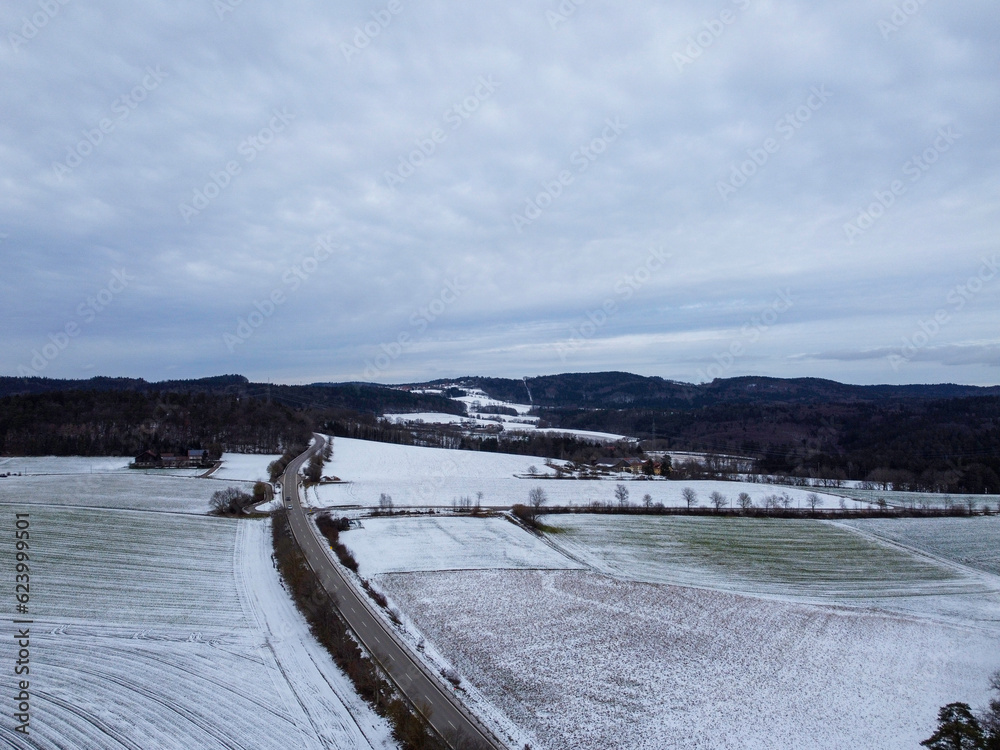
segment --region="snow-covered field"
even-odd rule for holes
[[[504,504],[497,494],[507,482],[522,487],[525,498],[531,486],[514,477],[528,474],[532,466],[540,473],[554,473],[545,467],[544,460],[536,457],[406,446],[336,437],[333,441],[333,460],[324,466],[324,473],[340,477],[346,484],[324,485],[308,490],[306,502],[322,507],[341,505],[377,505],[381,492],[389,493],[397,506],[449,505],[463,495],[475,498],[477,492],[484,492],[483,504]]]
[[[480,428],[502,425],[504,432],[521,433],[540,433],[567,435],[604,443],[628,440],[627,436],[611,433],[563,428],[539,428],[537,425],[538,417],[483,414],[474,412],[466,416],[443,413],[426,412],[428,413],[387,414],[382,416],[397,424],[419,423],[434,424],[455,424]]]
[[[42,474],[74,474],[105,473],[129,470],[128,466],[132,459],[127,457],[62,457],[48,456],[36,457],[0,457],[0,474],[9,473],[17,473],[29,475]]]
[[[158,748],[392,748],[388,727],[358,699],[349,682],[315,641],[284,591],[270,560],[270,522],[229,520],[133,511],[43,507],[21,503],[1,506],[12,529],[14,511],[31,513],[31,735],[26,738],[15,732],[10,710],[0,712],[0,745],[13,748]],[[0,661],[13,665],[16,645],[13,637],[0,639]],[[13,545],[0,546],[0,566],[12,571]],[[14,696],[11,673],[2,681],[4,695]],[[13,596],[5,598],[4,615],[12,616]]]
[[[195,477],[203,475],[206,470],[201,468],[149,469],[134,470],[127,468],[132,461],[130,457],[34,456],[32,457],[10,457],[0,458],[0,474],[44,475],[125,473],[177,477]]]
[[[926,526],[896,526],[897,522],[850,522],[867,530],[862,535],[839,523],[809,520],[562,515],[545,518],[556,529],[546,540],[568,553],[564,559],[519,528],[493,528],[484,519],[441,517],[366,519],[364,530],[346,532],[341,539],[357,553],[362,574],[372,578],[402,612],[413,642],[426,637],[428,652],[459,671],[482,714],[501,713],[524,741],[541,750],[625,748],[871,748],[909,750],[931,734],[939,706],[958,699],[981,705],[988,694],[988,675],[1000,666],[1000,577],[954,563],[974,558],[982,570],[997,561],[998,518],[977,526],[949,527],[943,535]],[[868,536],[889,529],[909,547]],[[937,557],[913,552],[919,541]],[[575,570],[572,559],[590,568]]]
[[[979,570],[1000,576],[1000,517],[988,517],[927,519],[914,518],[906,519],[860,519],[841,522],[846,526]]]
[[[465,416],[443,413],[426,413],[384,414],[383,417],[398,424],[415,423],[440,424],[458,424],[478,428],[501,425],[505,432],[523,433],[540,432],[573,436],[599,442],[614,442],[634,439],[623,435],[583,430],[538,427],[539,417],[528,415],[532,408],[530,404],[504,402],[490,397],[480,389],[462,388],[466,395],[450,398],[463,404],[466,410]],[[504,407],[515,411],[516,415],[487,413],[481,410],[489,407]],[[414,393],[442,394],[442,390],[425,389]]]
[[[477,389],[465,389],[466,395],[453,398],[453,400],[465,403],[469,412],[474,412],[483,407],[496,406],[511,408],[518,412],[519,415],[527,415],[533,406],[526,404],[510,403],[491,398],[484,391]]]
[[[340,539],[354,554],[360,565],[359,573],[365,577],[390,572],[429,571],[473,569],[574,569],[582,566],[503,518],[433,517],[365,518],[363,528],[341,533]]]
[[[550,536],[554,543],[600,572],[638,581],[705,586],[739,592],[785,596],[811,597],[822,600],[837,601],[877,596],[982,591],[983,586],[952,568],[872,541],[852,532],[823,522],[804,519],[761,519],[661,516],[562,515],[547,517],[546,522],[560,531]]]
[[[831,491],[848,497],[875,503],[879,498],[883,498],[889,506],[923,508],[944,508],[956,505],[964,508],[971,502],[974,508],[981,509],[986,505],[992,510],[1000,512],[1000,495],[973,495],[909,492],[886,490],[865,490],[854,488],[844,488]]]
[[[212,479],[258,481],[269,481],[269,476],[267,469],[268,465],[280,457],[279,455],[261,454],[246,454],[224,453],[221,458],[222,466],[212,474]]]
[[[981,705],[988,693],[987,676],[1000,665],[997,635],[912,618],[749,597],[725,592],[621,580],[590,572],[504,570],[381,575],[379,583],[468,680],[533,738],[532,747],[547,750],[700,748],[713,750],[869,748],[911,750],[932,732],[939,706],[958,699]]]
[[[126,509],[202,514],[208,512],[211,493],[227,485],[195,477],[181,477],[159,473],[146,473],[126,470],[109,474],[56,473],[36,476],[10,477],[0,479],[0,503],[15,503],[21,505],[53,505]],[[239,482],[229,482],[235,486],[244,486]],[[246,483],[245,490],[250,491],[251,485]]]
[[[538,457],[397,445],[335,437],[333,460],[324,469],[324,473],[339,476],[345,483],[310,488],[306,502],[317,507],[358,505],[376,506],[381,493],[390,494],[396,506],[450,506],[462,497],[476,498],[479,492],[483,492],[482,505],[508,507],[516,503],[525,503],[531,488],[541,487],[548,497],[548,505],[584,506],[593,503],[615,503],[615,485],[621,481],[629,489],[631,505],[641,505],[645,494],[667,507],[683,507],[687,504],[681,494],[685,487],[691,487],[697,494],[696,506],[709,506],[711,492],[720,491],[727,499],[727,507],[733,506],[740,492],[747,492],[757,507],[763,506],[765,496],[787,491],[793,508],[808,508],[809,488],[784,488],[751,483],[701,480],[680,482],[667,480],[641,480],[628,473],[599,480],[545,479],[529,476],[533,466],[540,475],[555,475],[543,459]],[[840,508],[840,498],[818,491],[821,508]],[[848,508],[858,507],[852,500]]]
[[[550,536],[553,542],[595,570],[629,580],[697,586],[733,592],[823,604],[881,609],[991,629],[1000,637],[1000,577],[984,575],[856,533],[850,527],[805,519],[770,519],[598,516],[554,516],[547,519],[562,532]]]

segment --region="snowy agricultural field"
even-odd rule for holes
[[[382,416],[398,424],[416,423],[439,424],[457,424],[478,428],[501,425],[505,432],[525,433],[540,432],[551,434],[568,435],[600,442],[614,442],[634,439],[624,435],[584,430],[553,428],[538,428],[539,417],[529,415],[533,405],[501,401],[490,397],[482,390],[459,387],[464,391],[465,395],[458,397],[449,397],[454,401],[462,403],[466,411],[466,416],[440,413],[400,414],[386,414]],[[517,415],[483,413],[481,410],[488,407],[503,407],[514,410]],[[444,391],[436,390],[415,391],[413,392],[440,394]]]
[[[45,456],[34,456],[30,457],[0,457],[0,474],[9,473],[28,475],[55,474],[76,474],[105,473],[127,471],[132,459],[128,457],[87,457],[75,456],[67,457]]]
[[[322,507],[342,505],[378,505],[380,493],[389,492],[397,505],[446,505],[465,494],[474,497],[477,492],[492,489],[496,480],[517,481],[514,475],[527,475],[533,466],[540,473],[555,474],[545,466],[544,460],[537,457],[408,446],[336,437],[333,441],[333,459],[324,466],[323,474],[338,476],[344,484],[328,484],[310,488],[305,497],[306,504]],[[484,497],[483,504],[490,504],[491,500]]]
[[[653,516],[549,516],[546,521],[559,531],[549,536],[552,542],[596,571],[634,581],[688,585],[755,595],[816,603],[897,611],[991,629],[1000,636],[1000,577],[977,573],[858,533],[845,526],[808,519],[778,519]]]
[[[443,467],[439,473],[411,478],[391,473],[379,478],[353,479],[338,468],[324,469],[324,473],[334,473],[345,482],[311,487],[306,494],[306,503],[315,507],[358,506],[377,506],[382,493],[389,494],[397,507],[453,506],[464,496],[476,501],[479,492],[483,493],[481,505],[506,508],[518,503],[526,503],[530,489],[540,487],[545,491],[549,506],[588,506],[594,503],[616,504],[615,487],[619,482],[629,490],[629,504],[642,505],[644,495],[649,494],[653,503],[660,503],[669,508],[683,508],[686,504],[681,493],[686,486],[697,491],[697,507],[708,507],[710,493],[717,490],[727,497],[729,508],[740,492],[747,491],[756,507],[762,507],[765,496],[786,490],[792,499],[790,507],[808,509],[807,490],[788,488],[781,490],[747,483],[706,480],[678,482],[665,480],[641,481],[630,475],[592,480],[560,480],[493,474],[486,469],[479,473],[465,473],[446,455],[438,466]],[[820,499],[819,509],[839,509],[839,498],[818,492]],[[547,471],[541,459],[536,459],[538,472]]]
[[[518,412],[518,414],[527,415],[533,407],[528,404],[521,404],[502,401],[492,398],[480,389],[462,388],[465,393],[465,396],[455,397],[450,397],[454,400],[465,404],[467,409],[470,413],[478,411],[482,407],[497,406],[511,408]]]
[[[890,507],[919,508],[945,508],[957,505],[965,509],[971,501],[974,508],[980,510],[986,505],[992,510],[1000,512],[1000,495],[974,495],[909,492],[886,490],[866,490],[849,487],[829,490],[837,494],[875,504],[882,497]]]
[[[0,479],[0,503],[15,503],[21,505],[51,505],[142,510],[202,514],[208,513],[211,494],[225,485],[205,479],[139,472],[127,470],[110,474],[59,474],[18,477],[14,476]],[[253,489],[251,483],[229,482],[235,486],[240,486],[249,492]]]
[[[44,475],[126,473],[132,474],[177,477],[197,477],[203,475],[206,470],[201,468],[151,469],[128,469],[133,458],[125,457],[43,456],[45,457],[10,457],[0,458],[0,474],[13,473],[27,476]]]
[[[988,693],[988,675],[1000,666],[1000,636],[916,618],[745,596],[723,591],[621,580],[593,572],[492,570],[381,575],[377,581],[423,633],[477,689],[531,737],[531,747],[547,750],[699,748],[716,750],[758,748],[911,750],[934,729],[938,707],[956,699],[982,705]]]
[[[597,442],[610,443],[626,440],[635,440],[626,436],[610,433],[565,428],[538,428],[536,417],[484,414],[474,412],[466,416],[431,412],[427,413],[384,414],[383,417],[397,424],[431,424],[458,425],[481,428],[501,425],[504,432],[519,433],[540,433],[572,436]]]
[[[13,512],[30,512],[31,576],[31,736],[17,734],[8,710],[0,717],[0,745],[13,748],[157,748],[163,750],[198,748],[393,748],[388,727],[360,701],[348,680],[314,639],[286,593],[270,560],[270,521],[241,521],[134,511],[18,506],[3,505],[3,515],[12,521]],[[14,639],[0,639],[0,660],[14,663]],[[12,570],[13,545],[0,546],[0,565]],[[3,615],[11,617],[14,597],[7,597]],[[4,691],[12,695],[9,676]]]
[[[1000,576],[1000,517],[976,517],[972,518],[938,518],[862,519],[842,521],[842,525],[966,566]]]
[[[527,474],[531,465],[547,472],[544,465],[545,459],[530,456],[457,450],[392,444],[338,437],[332,439],[333,459],[324,466],[324,473],[332,473],[346,480],[354,481],[380,479],[393,476],[402,476],[413,482],[444,475],[475,477],[481,475],[512,477],[516,474]]]
[[[475,424],[475,420],[465,416],[447,413],[429,412],[417,412],[415,413],[396,414],[392,413],[383,414],[382,417],[396,424],[416,423],[439,424]]]
[[[211,474],[211,478],[225,480],[269,481],[268,465],[281,457],[280,455],[272,454],[248,454],[224,453],[221,458],[222,466]]]
[[[682,492],[685,487],[693,488],[697,495],[696,506],[709,506],[711,492],[720,491],[727,499],[727,508],[732,506],[740,492],[747,492],[756,506],[761,508],[765,496],[787,491],[793,508],[807,508],[811,488],[780,488],[750,483],[704,480],[678,482],[670,480],[644,480],[627,473],[598,480],[552,479],[555,471],[545,464],[553,462],[538,457],[399,445],[335,437],[333,441],[333,460],[324,467],[324,474],[337,475],[344,483],[311,487],[306,494],[306,503],[315,507],[359,506],[377,506],[382,493],[390,494],[396,507],[451,506],[465,496],[476,500],[479,492],[483,493],[481,505],[507,508],[516,503],[526,503],[529,491],[536,486],[545,490],[549,505],[585,506],[594,503],[615,503],[615,485],[622,482],[629,489],[631,505],[642,505],[644,494],[650,494],[652,503],[662,503],[667,507],[686,507]],[[840,498],[818,491],[821,508],[840,508]],[[548,478],[530,476],[531,467]]]
[[[432,571],[472,569],[579,569],[583,566],[562,554],[538,538],[502,518],[420,516],[414,517],[380,518],[363,519],[363,528],[342,532],[340,539],[354,554],[360,565],[359,573],[364,577],[392,572]]]

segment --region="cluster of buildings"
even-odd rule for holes
[[[151,450],[146,450],[135,457],[129,468],[142,469],[190,468],[211,468],[214,464],[214,460],[209,456],[208,451],[201,449],[193,449],[178,453],[161,453]]]
[[[652,462],[653,471],[653,475],[662,475],[663,464],[660,460],[651,458],[641,459],[643,458],[628,457],[630,458],[616,458],[600,459],[593,463],[594,467],[600,470],[612,472],[629,472],[635,474],[640,474],[647,473],[648,469],[643,470],[649,462]],[[666,474],[670,473],[670,466],[668,462]]]

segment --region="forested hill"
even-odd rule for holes
[[[903,489],[982,493],[1000,491],[1000,388],[955,385],[855,386],[822,379],[733,378],[695,385],[623,373],[609,372],[547,376],[519,380],[488,378],[465,378],[434,383],[480,388],[495,399],[524,403],[531,397],[543,426],[614,433],[641,438],[647,447],[755,457],[759,472],[796,476],[878,481]]]
[[[97,377],[86,380],[66,380],[43,378],[0,377],[0,397],[72,392],[129,392],[155,395],[170,393],[223,395],[244,398],[261,398],[297,408],[337,408],[381,415],[392,411],[407,412],[430,411],[459,414],[464,413],[461,406],[452,400],[434,395],[414,394],[378,385],[355,383],[298,385],[280,385],[251,382],[243,375],[225,375],[198,379],[151,382],[142,379]]]
[[[353,434],[377,438],[403,439],[377,423],[382,413],[430,411],[462,413],[462,404],[437,396],[413,394],[379,386],[352,384],[333,386],[296,386],[256,384],[239,375],[196,380],[153,383],[135,379],[99,378],[82,381],[0,378],[0,418],[0,455],[136,455],[146,448],[166,452],[203,448],[215,453],[226,451],[280,453],[286,446],[304,443],[311,432],[327,425],[347,425]]]
[[[815,378],[787,379],[749,376],[715,380],[704,384],[692,384],[621,372],[573,373],[528,378],[524,380],[480,377],[468,377],[447,381],[434,381],[426,385],[439,387],[447,383],[479,388],[494,398],[517,403],[528,403],[529,393],[536,406],[585,409],[602,408],[638,408],[681,409],[700,408],[725,403],[831,403],[874,402],[888,400],[940,399],[1000,395],[1000,386],[983,387],[948,384],[920,385],[882,385],[862,386]]]
[[[240,375],[224,375],[198,379],[164,381],[151,383],[143,379],[131,378],[99,377],[71,380],[36,377],[25,378],[19,377],[0,377],[0,396],[24,395],[68,391],[95,391],[100,392],[123,391],[156,392],[211,392],[216,393],[231,392],[238,393],[250,386],[248,379]]]

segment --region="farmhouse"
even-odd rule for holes
[[[129,468],[143,469],[194,468],[211,468],[213,462],[207,451],[202,449],[192,449],[178,454],[172,453],[161,453],[148,449],[136,456],[133,462],[129,464]]]
[[[628,460],[623,458],[610,458],[608,459],[599,459],[593,464],[596,468],[608,471],[629,471],[631,467]]]

